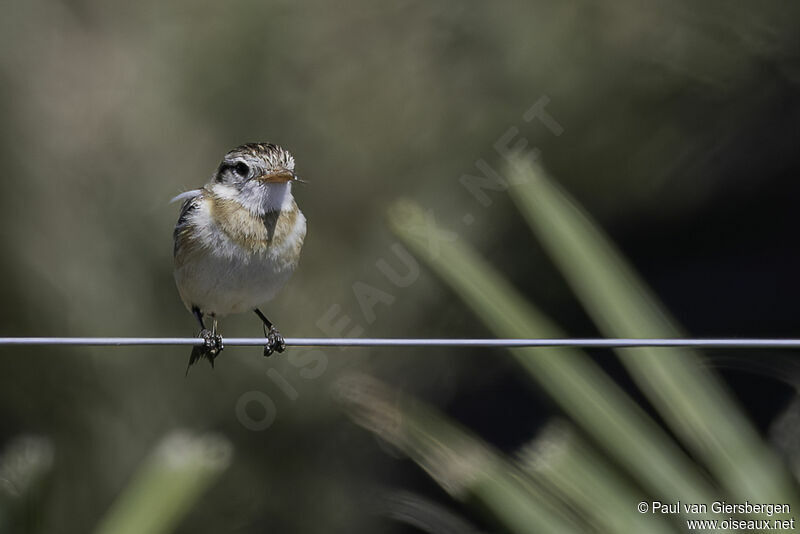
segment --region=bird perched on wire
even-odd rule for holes
[[[285,350],[284,339],[271,321],[260,311],[259,306],[271,300],[288,280],[297,265],[306,233],[306,220],[292,196],[292,183],[298,180],[293,155],[273,143],[244,144],[227,153],[209,183],[202,188],[179,194],[173,201],[183,200],[178,220],[174,230],[174,274],[178,290],[185,305],[199,323],[204,344],[193,347],[187,369],[203,356],[213,365],[214,359],[223,349],[222,339],[217,332],[217,319],[228,314],[254,311],[263,323],[267,342],[264,351],[265,356]],[[207,315],[212,321],[211,329],[206,328],[204,319]]]

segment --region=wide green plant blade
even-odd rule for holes
[[[431,408],[416,400],[392,390],[374,378],[359,374],[352,374],[339,380],[336,388],[337,398],[354,421],[400,449],[410,457],[455,498],[465,501],[475,499],[511,531],[521,533],[583,533],[589,526],[577,522],[574,516],[542,488],[535,485],[510,463],[479,439]]]
[[[680,450],[670,437],[637,406],[602,370],[581,351],[564,347],[541,349],[515,349],[510,351],[523,367],[558,404],[575,421],[654,495],[665,501],[712,502],[714,491],[691,460]],[[536,308],[521,297],[517,291],[482,258],[459,238],[436,227],[428,213],[412,201],[399,201],[390,210],[389,217],[392,230],[449,285],[498,336],[515,338],[564,338],[564,333]]]
[[[669,522],[670,516],[640,513],[632,504],[642,501],[641,490],[633,484],[602,455],[566,420],[550,421],[530,444],[526,445],[518,455],[521,469],[535,479],[555,489],[586,516],[586,522],[597,526],[600,532],[626,534],[633,532],[646,532],[650,534],[678,534],[675,525]]]
[[[135,474],[132,480],[119,496],[96,529],[94,534],[165,534],[172,531],[210,485],[229,466],[232,448],[227,440],[217,435],[194,436],[184,432],[176,432],[166,436]]]
[[[680,348],[629,348],[616,351],[625,366],[673,431],[693,454],[704,463],[729,494],[743,501],[747,499],[778,503],[797,503],[794,486],[784,467],[762,440],[721,382],[703,363],[696,351]],[[655,338],[681,337],[681,332],[654,296],[597,225],[567,194],[553,183],[540,168],[528,160],[518,159],[510,167],[516,185],[510,189],[510,194],[533,230],[603,334],[610,337]]]

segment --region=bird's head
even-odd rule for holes
[[[295,171],[295,160],[288,151],[274,144],[268,143],[253,143],[240,146],[228,152],[224,157],[213,178],[214,183],[236,192],[238,201],[253,211],[261,212],[275,210],[280,208],[286,196],[291,194],[291,182],[300,181]]]

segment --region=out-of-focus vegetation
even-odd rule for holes
[[[585,336],[641,333],[626,315],[639,299],[665,302],[636,320],[659,319],[664,308],[692,335],[797,336],[798,286],[796,140],[800,8],[788,0],[736,6],[726,2],[523,2],[436,4],[408,1],[386,5],[357,1],[335,6],[322,2],[135,2],[9,0],[0,19],[0,103],[2,335],[177,336],[194,333],[195,324],[178,299],[171,275],[171,233],[178,209],[168,199],[205,182],[226,150],[245,141],[272,141],[292,150],[308,186],[295,190],[310,227],[300,268],[279,298],[264,310],[288,337],[338,335],[468,337],[498,333],[500,313],[516,332]],[[12,533],[120,531],[150,498],[159,504],[146,519],[177,532],[253,532],[408,531],[424,521],[396,523],[394,510],[447,508],[480,531],[566,525],[612,531],[630,523],[624,499],[660,494],[702,500],[721,491],[739,500],[778,487],[765,434],[785,449],[797,442],[790,411],[768,430],[789,399],[795,377],[782,353],[619,353],[621,364],[607,352],[443,350],[296,350],[266,360],[254,349],[228,347],[213,370],[199,366],[185,379],[186,348],[14,348],[0,348],[0,528]],[[499,474],[488,479],[457,505],[399,452],[420,460],[408,444],[377,440],[345,419],[329,388],[345,370],[379,378],[381,398],[401,398],[420,409],[437,430],[451,429],[448,452],[467,444]],[[640,282],[615,287],[611,267],[586,260],[607,238],[564,242],[572,228],[536,193],[525,201],[518,187],[474,188],[488,168],[508,178],[506,149],[525,139],[549,171],[608,232],[653,290],[646,298]],[[456,294],[404,249],[385,224],[385,210],[399,196],[423,205],[424,236],[438,228],[444,252],[455,234],[461,259],[450,275],[489,274],[490,285],[468,285]],[[198,482],[160,484],[159,453],[178,429],[221,436],[223,457],[205,458],[195,442],[182,456]],[[535,454],[553,433],[534,435],[556,415],[570,419],[556,455]],[[234,316],[220,324],[225,336],[260,335],[256,317]],[[584,487],[568,483],[587,457],[604,459]],[[568,508],[536,496],[540,486],[559,489]],[[387,487],[411,491],[414,498],[376,502]],[[469,456],[457,456],[462,477],[477,472]],[[558,128],[527,111],[542,103]],[[598,513],[599,501],[621,509],[612,516]],[[616,488],[593,498],[586,487]],[[166,495],[140,489],[155,481]],[[724,362],[724,374],[701,369]]]
[[[576,349],[511,349],[521,364],[552,398],[634,478],[651,501],[710,503],[720,491],[730,500],[797,504],[797,483],[772,450],[764,444],[714,375],[702,366],[698,355],[689,350],[650,348],[618,349],[621,358],[677,437],[706,465],[694,467],[665,434]],[[665,312],[595,224],[527,158],[511,157],[510,190],[531,225],[606,335],[633,338],[678,337],[681,331],[668,319]],[[521,300],[507,282],[462,244],[454,233],[422,231],[426,221],[422,208],[406,201],[395,206],[390,218],[396,234],[438,272],[499,337],[565,337],[546,316]],[[607,461],[582,444],[581,437],[568,431],[567,437],[541,437],[545,444],[529,448],[523,455],[534,480],[543,474],[544,494],[520,491],[522,496],[494,490],[492,502],[511,502],[512,512],[563,497],[588,522],[583,531],[598,527],[601,531],[630,532],[642,529],[642,519],[625,508],[621,501],[633,492],[619,482],[626,476],[603,466]],[[466,470],[458,464],[471,457],[469,446],[451,445],[446,455],[439,449],[454,441],[444,421],[433,421],[416,407],[398,408],[391,394],[360,377],[345,383],[345,399],[356,421],[405,450],[445,488],[458,485]],[[468,462],[467,479],[502,481],[505,473],[496,471],[499,460],[488,461],[481,457]],[[532,529],[553,532],[569,531],[562,525],[540,524],[527,520]],[[715,475],[717,489],[710,488],[702,475],[703,467]],[[664,526],[653,520],[644,530],[660,531]],[[672,513],[692,520],[696,514],[678,510]],[[526,531],[510,520],[513,531]],[[612,499],[599,494],[616,491]],[[752,518],[773,518],[759,513]]]
[[[188,511],[194,507],[199,496],[229,465],[231,452],[229,442],[216,436],[195,437],[181,432],[174,432],[163,440],[149,458],[138,470],[96,530],[96,534],[133,534],[144,532],[157,534],[171,532]]]

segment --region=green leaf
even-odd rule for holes
[[[205,491],[229,465],[231,456],[231,446],[227,440],[217,435],[194,436],[183,432],[175,432],[167,436],[138,470],[129,484],[119,496],[96,529],[94,534],[165,534],[172,531]]]
[[[588,525],[580,524],[561,504],[542,488],[536,486],[516,468],[479,439],[428,406],[390,389],[376,379],[361,374],[352,374],[339,380],[336,389],[337,397],[353,420],[403,451],[454,497],[461,500],[476,499],[510,530],[521,533],[581,533],[587,531]]]
[[[721,382],[703,363],[696,351],[680,348],[629,348],[616,351],[633,377],[671,428],[732,496],[763,502],[797,502],[793,483],[784,467],[762,440]],[[598,226],[571,198],[530,161],[518,159],[510,167],[516,186],[510,189],[512,197],[537,236],[603,334],[609,337],[654,338],[679,337],[683,334],[650,291]]]
[[[570,502],[587,516],[587,522],[598,526],[598,530],[602,532],[625,534],[632,532],[647,532],[651,534],[676,534],[675,525],[668,522],[663,515],[640,514],[635,505],[642,501],[641,491],[614,467],[567,421],[559,420],[549,423],[519,454],[522,471],[556,489]]]
[[[561,407],[576,422],[653,494],[665,501],[711,502],[715,493],[693,463],[661,429],[595,364],[581,351],[564,347],[541,349],[512,349],[512,353],[522,366]],[[498,336],[514,338],[564,338],[564,333],[553,322],[528,302],[482,258],[454,234],[436,227],[420,206],[410,201],[398,201],[389,211],[390,224],[394,232],[447,283]]]

